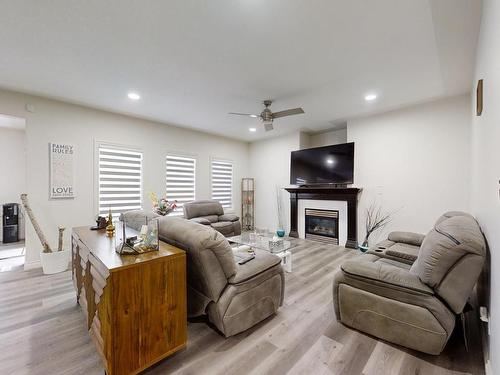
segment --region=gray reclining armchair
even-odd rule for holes
[[[333,291],[334,306],[337,319],[346,325],[380,338],[409,348],[431,354],[439,354],[444,348],[454,328],[457,314],[461,314],[482,270],[485,258],[486,247],[484,238],[477,222],[471,215],[459,212],[449,212],[438,219],[433,229],[425,236],[411,233],[399,232],[391,233],[388,239],[363,256],[361,260],[344,262],[335,277]]]
[[[200,200],[183,204],[184,213],[184,217],[189,220],[205,225],[210,226],[218,231],[227,237],[235,236],[241,234],[241,224],[237,215],[233,214],[225,214],[222,206],[218,201],[212,200]]]
[[[161,240],[183,249],[187,252],[188,315],[192,317],[207,314],[210,321],[227,337],[242,332],[275,313],[282,304],[284,296],[284,273],[281,266],[281,259],[273,254],[263,251],[256,250],[254,259],[242,265],[237,264],[240,256],[234,254],[226,238],[209,226],[203,225],[177,217],[160,217],[159,234]],[[249,256],[246,253],[240,257]]]

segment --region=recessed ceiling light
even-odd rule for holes
[[[254,127],[250,127],[249,130],[251,132],[255,132],[258,130]]]
[[[260,116],[256,115],[252,115],[254,114],[248,116],[251,116],[249,117],[256,118]]]
[[[366,101],[372,101],[376,99],[377,97],[377,95],[375,94],[367,94],[367,96],[366,94],[364,98],[365,100]]]
[[[327,158],[329,159],[326,159],[327,164],[334,164],[334,160],[331,158]]]
[[[129,99],[134,100],[139,100],[141,98],[140,95],[134,92],[129,92],[127,96],[128,96]]]

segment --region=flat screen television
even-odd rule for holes
[[[354,142],[342,144],[300,150],[291,152],[291,166],[290,183],[294,185],[316,185],[339,184],[352,184],[354,172]]]

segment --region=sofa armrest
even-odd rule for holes
[[[407,270],[385,264],[380,262],[347,261],[341,265],[341,270],[346,276],[377,285],[382,287],[426,295],[434,295],[433,290],[429,287],[421,282],[417,275],[410,274]]]
[[[248,262],[241,265],[237,264],[237,273],[228,279],[229,284],[239,284],[247,281],[272,268],[281,264],[281,258],[268,252],[261,250],[255,250],[255,258]],[[236,263],[241,259],[245,258],[251,255],[249,252],[235,252],[235,259]]]
[[[218,218],[219,221],[223,221],[232,222],[239,221],[239,217],[237,215],[233,214],[222,214],[224,215],[220,215]]]
[[[202,218],[198,217],[200,218],[195,218],[189,219],[190,221],[205,225],[211,225],[211,222],[208,220],[204,218]]]
[[[391,232],[388,236],[388,240],[395,242],[398,242],[416,246],[421,246],[422,243],[425,237],[425,235],[417,233],[400,231],[393,231],[395,232]]]

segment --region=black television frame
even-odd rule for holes
[[[300,150],[292,151],[290,155],[290,184],[293,185],[305,187],[309,186],[316,187],[326,186],[331,187],[346,187],[349,185],[354,183],[354,166],[355,160],[355,142],[347,142],[340,144],[323,146],[305,149]],[[330,149],[336,146],[344,146],[346,145],[352,145],[352,170],[351,177],[352,177],[350,181],[338,182],[323,182],[315,183],[297,184],[296,181],[292,181],[293,177],[293,167],[292,163],[293,153],[302,152],[310,150],[321,149]]]

